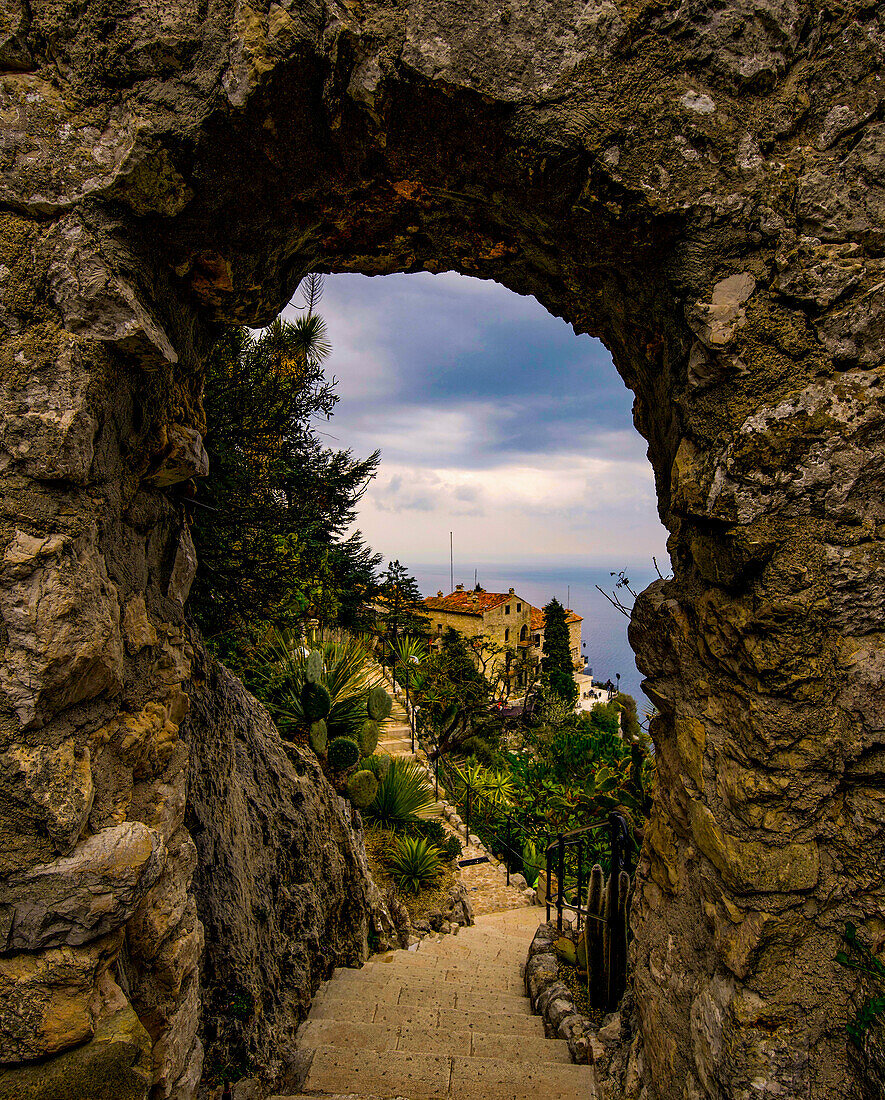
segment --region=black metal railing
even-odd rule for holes
[[[572,933],[577,943],[583,940],[591,1006],[613,1012],[626,990],[629,904],[632,896],[631,877],[635,844],[628,819],[615,810],[604,819],[553,837],[527,828],[524,820],[516,821],[507,806],[492,799],[470,779],[469,773],[449,758],[440,756],[428,730],[423,737],[433,766],[436,799],[442,785],[449,798],[460,809],[466,841],[474,830],[488,849],[505,864],[508,886],[512,869],[525,867],[525,844],[530,841],[538,854],[540,864],[531,868],[544,878],[542,896],[548,923],[555,909],[558,930],[564,931],[564,912],[573,914]]]

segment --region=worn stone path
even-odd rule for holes
[[[566,1042],[545,1038],[541,1018],[532,1016],[522,977],[529,944],[538,926],[538,908],[525,907],[480,917],[456,937],[427,938],[411,949],[378,955],[359,970],[338,969],[318,993],[308,1017],[299,1030],[297,1039],[303,1070],[301,1092],[284,1100],[342,1097],[364,1100],[591,1100],[597,1095],[593,1066],[572,1064]]]
[[[526,907],[526,897],[523,891],[515,886],[508,886],[503,865],[495,861],[459,868],[459,876],[467,891],[471,906],[475,915]],[[412,754],[410,729],[404,706],[395,696],[391,716],[384,726],[377,750],[395,756],[403,756],[427,763],[424,753],[417,747],[416,753]],[[457,830],[452,827],[443,815],[443,804],[439,801],[427,816],[439,817],[448,832],[458,835],[464,848],[462,859],[476,858],[487,854],[485,849],[468,843],[463,829]],[[388,680],[385,685],[390,689]]]

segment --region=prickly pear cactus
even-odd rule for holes
[[[300,697],[305,719],[310,723],[318,721],[327,717],[331,708],[331,695],[322,683],[308,682],[303,685]]]
[[[309,743],[314,752],[319,755],[326,751],[328,740],[328,731],[326,721],[321,719],[311,723],[309,730]]]
[[[371,756],[375,751],[379,738],[379,728],[378,723],[368,718],[362,725],[359,736],[359,744],[361,755],[365,757]]]
[[[378,790],[378,780],[370,770],[359,770],[349,777],[345,788],[345,792],[350,801],[359,809],[366,809],[374,800]]]
[[[305,678],[308,683],[317,683],[322,679],[323,673],[323,656],[320,650],[317,649],[310,652],[305,663]]]
[[[375,685],[369,691],[367,701],[367,710],[370,719],[376,722],[384,721],[390,715],[392,708],[392,699],[382,685]]]
[[[329,765],[334,771],[341,772],[357,763],[360,758],[359,746],[353,740],[343,737],[336,737],[329,743],[327,751],[327,760]]]

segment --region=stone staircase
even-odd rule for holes
[[[596,1095],[593,1067],[572,1065],[566,1042],[546,1039],[541,1018],[532,1015],[521,976],[529,945],[538,925],[538,909],[527,907],[483,916],[457,936],[423,940],[416,948],[379,955],[359,970],[339,969],[317,994],[309,1016],[298,1031],[298,1046],[304,1070],[300,1094],[275,1100],[344,1097],[360,1100],[589,1100]]]

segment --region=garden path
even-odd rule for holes
[[[593,1066],[572,1064],[565,1041],[546,1039],[541,1018],[532,1015],[522,976],[528,947],[538,926],[539,909],[526,907],[480,916],[456,937],[427,938],[412,948],[378,955],[359,970],[339,968],[318,992],[309,1015],[297,1033],[303,1073],[301,1092],[282,1100],[479,1100],[593,1100],[598,1096]]]

